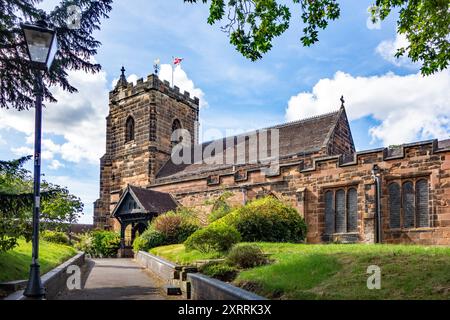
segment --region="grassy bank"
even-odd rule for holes
[[[350,245],[315,245],[272,243],[258,243],[265,253],[269,254],[274,263],[269,265],[241,271],[235,280],[235,284],[269,298],[282,299],[450,299],[450,248],[413,246],[409,245],[364,245],[360,244]],[[186,252],[182,244],[152,249],[151,252],[172,261],[185,264],[204,259],[217,258],[218,256],[205,255],[195,251]],[[378,265],[381,269],[381,290],[369,290],[366,285],[368,276],[366,272],[369,265]]]
[[[28,277],[29,266],[31,262],[31,242],[27,243],[23,240],[19,240],[19,245],[12,250],[6,252],[0,253],[0,282],[25,279]],[[73,248],[68,246],[42,241],[40,241],[40,246],[39,259],[41,267],[41,274],[43,274],[65,261],[76,254],[76,250]]]

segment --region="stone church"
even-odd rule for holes
[[[406,243],[450,245],[450,140],[431,140],[356,152],[343,101],[338,111],[263,129],[277,131],[277,158],[279,171],[269,173],[265,171],[267,164],[263,161],[250,161],[251,152],[245,151],[242,161],[220,162],[202,160],[185,163],[174,162],[171,156],[175,144],[181,140],[174,141],[172,133],[181,128],[189,134],[186,142],[203,151],[213,146],[223,146],[224,151],[218,156],[236,159],[237,149],[243,144],[246,151],[255,146],[246,134],[198,144],[199,99],[194,97],[152,74],[145,80],[139,79],[136,84],[128,83],[122,68],[122,75],[109,97],[109,114],[106,119],[107,132],[106,152],[100,161],[100,197],[94,204],[94,226],[99,229],[118,230],[130,243],[137,233],[142,232],[153,217],[181,205],[196,208],[201,221],[206,222],[210,208],[205,200],[215,198],[227,190],[234,194],[229,200],[238,205],[265,195],[271,195],[292,204],[304,218],[308,226],[307,242],[314,243],[336,241],[340,242],[385,243]],[[211,156],[218,157],[212,150]]]

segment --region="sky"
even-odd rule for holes
[[[205,141],[337,110],[340,105],[340,96],[344,95],[346,109],[357,150],[362,150],[435,138],[450,139],[450,71],[446,70],[424,78],[419,73],[420,64],[411,62],[408,58],[395,59],[395,49],[408,43],[406,39],[396,33],[396,13],[375,26],[369,22],[368,8],[373,1],[361,0],[341,0],[341,18],[319,33],[319,42],[311,47],[302,47],[300,40],[302,28],[299,5],[291,5],[292,17],[290,29],[273,42],[273,49],[259,61],[251,62],[240,55],[229,42],[228,36],[220,30],[221,22],[212,26],[207,24],[208,6],[203,4],[188,4],[180,0],[115,0],[109,19],[103,21],[101,30],[95,32],[95,37],[103,43],[94,59],[102,65],[102,71],[96,74],[69,72],[70,82],[79,89],[77,94],[70,94],[57,87],[50,88],[59,102],[47,105],[44,111],[42,172],[46,180],[68,187],[72,193],[82,198],[86,212],[79,222],[92,224],[93,202],[99,197],[99,159],[105,152],[106,117],[108,113],[108,94],[120,74],[120,68],[124,65],[129,82],[153,73],[153,61],[158,57],[161,61],[160,78],[170,81],[172,70],[170,64],[173,56],[183,58],[183,64],[174,71],[174,84],[200,98],[200,139]],[[11,159],[33,153],[34,110],[18,112],[13,110],[0,110],[0,159]],[[43,9],[48,10],[54,7],[59,1],[47,0],[40,4]]]

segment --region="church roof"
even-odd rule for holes
[[[146,189],[134,186],[130,186],[130,189],[134,194],[139,202],[145,209],[147,211],[151,213],[155,213],[160,214],[177,208],[177,204],[170,194],[162,192]]]
[[[280,159],[287,158],[291,156],[319,151],[326,146],[337,123],[339,118],[344,110],[342,107],[340,110],[325,114],[258,130],[259,133],[264,130],[279,129],[279,155]],[[210,172],[225,169],[233,166],[233,164],[227,164],[223,160],[223,164],[211,163],[206,163],[209,161],[191,161],[191,164],[175,164],[170,158],[160,170],[157,175],[157,179],[161,181],[168,178],[176,178]],[[249,141],[243,142],[242,138],[253,133],[251,132],[240,135],[207,142],[197,146],[198,149],[205,150],[205,148],[210,148],[215,144],[223,145],[225,150],[221,155],[224,160],[229,152],[235,153],[243,143],[246,143],[245,154],[245,164],[249,163]],[[228,142],[231,147],[226,148]],[[190,159],[194,159],[193,154]],[[270,143],[266,144],[270,147]],[[270,141],[270,134],[268,139]]]
[[[171,195],[167,193],[151,190],[129,185],[128,187],[122,195],[118,203],[112,212],[112,216],[116,216],[116,212],[120,209],[121,205],[124,200],[129,195],[136,201],[141,209],[145,210],[146,213],[157,214],[161,214],[171,210],[175,210],[177,207],[177,203]]]

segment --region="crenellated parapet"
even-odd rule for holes
[[[137,80],[136,84],[133,83],[121,82],[109,93],[110,103],[115,104],[121,100],[129,98],[151,90],[156,90],[178,101],[186,104],[195,109],[199,110],[199,98],[195,97],[191,97],[190,93],[186,91],[182,92],[180,91],[179,87],[175,86],[172,87],[168,81],[164,80],[160,80],[158,76],[154,74],[150,74],[145,80],[141,78]]]

